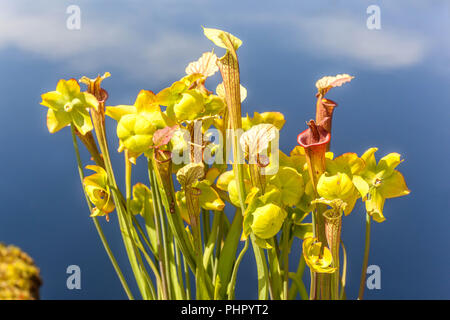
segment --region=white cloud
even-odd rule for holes
[[[48,60],[63,61],[76,72],[90,72],[114,66],[128,72],[133,77],[139,77],[158,76],[159,80],[182,75],[186,64],[201,55],[202,37],[193,37],[181,30],[166,30],[155,24],[146,24],[146,30],[133,30],[126,21],[118,23],[100,15],[94,15],[100,9],[83,6],[81,13],[81,30],[67,30],[66,25],[66,20],[68,16],[65,12],[66,6],[62,5],[55,7],[44,5],[40,7],[27,8],[19,4],[15,5],[11,3],[0,11],[0,46],[0,50],[5,48],[12,47],[37,54]]]
[[[332,16],[330,17],[318,17],[303,19],[297,22],[298,29],[301,36],[308,45],[303,47],[316,51],[326,56],[340,56],[352,59],[356,59],[364,63],[375,67],[388,68],[393,68],[413,65],[421,61],[425,54],[426,42],[421,37],[402,30],[387,28],[379,30],[370,30],[366,28],[365,21],[347,16]]]
[[[356,15],[341,14],[337,12],[330,12],[317,15],[310,15],[286,14],[278,16],[265,14],[255,15],[250,18],[255,24],[277,25],[277,32],[283,32],[288,35],[283,39],[290,39],[283,44],[291,49],[306,52],[312,55],[329,59],[338,58],[352,59],[369,67],[380,68],[394,68],[410,66],[419,63],[425,58],[429,44],[424,37],[417,33],[388,25],[384,23],[381,30],[370,30],[366,27],[365,12]]]
[[[291,50],[297,50],[328,59],[339,58],[351,59],[370,67],[388,69],[411,66],[424,60],[429,50],[435,52],[437,45],[434,40],[425,38],[415,30],[406,29],[401,25],[382,22],[382,30],[370,30],[366,29],[365,12],[349,15],[351,11],[339,12],[322,10],[320,14],[309,14],[300,10],[294,13],[279,7],[276,11],[260,10],[258,14],[250,6],[241,12],[229,9],[225,12],[200,1],[179,4],[130,2],[127,11],[120,12],[120,5],[116,4],[106,12],[102,12],[111,2],[97,2],[81,1],[82,15],[82,26],[80,31],[69,31],[66,27],[66,8],[70,3],[41,0],[38,5],[34,2],[11,1],[0,10],[0,50],[10,46],[38,54],[50,60],[65,61],[74,71],[81,72],[103,71],[110,67],[119,68],[132,76],[141,78],[154,77],[164,80],[182,75],[185,65],[212,47],[202,36],[200,26],[204,21],[213,21],[218,25],[228,25],[230,21],[242,28],[263,29],[271,28],[272,40],[275,46],[285,45]],[[191,25],[193,21],[198,21],[198,32],[191,34],[178,21]]]

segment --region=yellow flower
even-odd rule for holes
[[[242,117],[242,127],[244,131],[248,130],[252,127],[262,123],[272,124],[280,131],[286,122],[283,114],[279,112],[264,112],[262,113],[254,112],[253,118],[250,118],[248,114],[244,117]]]
[[[132,191],[133,197],[130,201],[129,207],[131,212],[135,215],[139,214],[146,218],[146,216],[153,218],[153,208],[152,204],[153,202],[151,196],[151,192],[149,188],[145,185],[141,183],[137,183],[137,184],[133,186],[133,190]]]
[[[345,214],[348,215],[353,209],[357,199],[360,197],[365,197],[369,190],[369,184],[361,177],[361,173],[365,166],[365,162],[354,153],[345,153],[338,157],[334,158],[330,157],[326,159],[326,172],[319,178],[318,191],[319,195],[328,200],[340,199],[347,203]]]
[[[331,266],[333,262],[332,255],[330,251],[327,247],[323,247],[321,242],[319,242],[314,238],[310,237],[303,240],[303,254],[305,261],[308,266],[313,272],[322,273],[332,273],[336,271],[336,268],[332,267]]]
[[[276,235],[281,228],[285,219],[287,215],[286,211],[274,204],[270,203],[256,209],[253,213],[253,221],[251,227],[254,234],[258,237],[262,239],[267,239],[271,238]]]
[[[117,135],[121,143],[121,146],[132,152],[134,154],[140,154],[148,150],[152,143],[153,134],[156,130],[151,121],[142,116],[138,114],[129,114],[122,117],[117,126]]]
[[[369,192],[365,202],[367,211],[373,218],[376,222],[382,222],[386,219],[383,214],[383,210],[385,199],[403,196],[409,194],[410,192],[401,173],[395,169],[402,161],[399,153],[391,153],[379,160],[377,165],[374,153],[379,149],[375,148],[370,148],[360,157],[366,162],[366,166],[364,170],[361,174],[365,180],[369,185]]]
[[[89,165],[85,167],[88,169],[97,172],[93,174],[84,178],[83,183],[88,197],[95,207],[91,213],[91,217],[100,216],[106,215],[108,221],[108,214],[113,211],[115,207],[111,196],[110,189],[107,182],[107,176],[106,172],[102,167],[94,165]]]
[[[283,205],[290,206],[295,206],[300,200],[304,193],[304,183],[303,176],[294,169],[289,167],[283,167],[285,166],[279,168],[278,172],[270,179],[270,183],[277,187],[281,193],[281,200]]]
[[[134,162],[137,157],[148,150],[153,144],[153,135],[156,130],[164,128],[168,126],[173,126],[174,122],[169,119],[161,110],[154,93],[147,90],[141,90],[136,99],[134,105],[120,105],[112,107],[110,106],[106,107],[106,114],[118,122],[117,129],[117,134],[120,141],[119,152],[126,148],[129,152],[130,158]]]
[[[326,173],[322,174],[318,182],[317,187],[317,191],[320,196],[328,200],[334,200],[339,199],[347,203],[345,211],[346,216],[351,212],[354,206],[359,195],[352,181],[347,174],[338,172],[333,175],[329,175]]]
[[[54,133],[71,124],[73,124],[79,132],[83,135],[92,130],[93,128],[89,112],[89,108],[98,109],[98,101],[94,96],[88,93],[80,91],[80,87],[77,81],[74,79],[65,80],[61,79],[58,83],[55,91],[48,92],[42,95],[42,100],[41,104],[49,108],[47,115],[47,126],[50,133]]]
[[[225,204],[218,194],[211,185],[211,182],[205,179],[201,181],[194,183],[194,187],[198,189],[200,194],[199,198],[199,202],[201,207],[206,210],[223,211]]]
[[[181,93],[181,99],[174,104],[173,109],[176,118],[180,120],[193,120],[197,118],[204,110],[204,100],[201,94],[194,90],[189,90],[189,91]]]

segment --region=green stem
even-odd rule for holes
[[[93,221],[100,238],[109,258],[122,285],[127,295],[130,300],[135,300],[131,292],[120,268],[110,248],[106,238],[100,225],[96,217],[92,217]],[[74,150],[75,150],[78,169],[80,180],[83,190],[88,207],[90,212],[92,212],[92,206],[89,200],[84,187],[83,182],[84,177],[83,168],[78,145],[75,132],[73,126],[71,126],[72,137]]]
[[[150,267],[155,275],[155,277],[158,283],[161,285],[161,277],[159,274],[158,268],[156,266],[153,261],[147,253],[144,248],[141,242],[137,242],[137,245],[139,248],[143,253]],[[139,223],[135,217],[133,217],[133,221],[136,226],[140,231],[138,232],[142,235],[140,236],[143,237],[145,236],[144,233],[139,225]],[[148,247],[148,242],[144,239]]]
[[[289,286],[289,247],[290,249],[289,243],[290,223],[287,221],[285,221],[283,229],[283,235],[282,233],[283,245],[282,251],[283,257],[284,276],[283,289],[283,294],[284,300],[288,300]]]
[[[184,293],[182,282],[179,281],[179,275],[178,270],[177,259],[176,254],[177,248],[174,247],[174,240],[173,236],[169,232],[168,236],[170,240],[169,245],[169,260],[168,258],[169,266],[169,273],[170,279],[169,283],[172,291],[172,299],[181,300],[183,299]]]
[[[122,236],[129,260],[138,286],[142,296],[145,300],[147,297],[148,285],[142,272],[142,267],[139,263],[138,259],[139,253],[135,245],[134,241],[132,241],[133,236],[130,230],[130,225],[126,210],[122,201],[123,196],[120,193],[115,178],[109,154],[108,146],[104,124],[104,118],[102,118],[102,114],[94,110],[91,114],[99,146],[103,157],[108,180],[113,190],[112,196],[117,210],[120,229],[122,230]],[[105,106],[98,106],[102,109]]]
[[[138,243],[137,245],[141,252],[143,253],[144,257],[152,270],[156,279],[157,284],[159,287],[162,286],[161,281],[161,277],[157,268],[154,262],[145,250],[142,244],[143,243]],[[151,290],[152,294],[155,298],[155,292],[154,288],[153,283],[150,278],[151,277],[148,277],[149,281],[148,280]]]
[[[264,252],[265,251],[256,244],[254,233],[250,235],[250,236],[254,253],[257,268],[258,282],[258,300],[267,300],[269,296],[269,292],[271,287],[269,280],[269,273]]]
[[[181,268],[181,260],[182,258],[181,253],[177,246],[176,241],[174,241],[175,255],[176,266],[177,272],[177,277],[181,291],[181,298],[182,300],[186,300],[187,299],[186,294],[186,290],[184,285],[183,276],[183,272]]]
[[[156,178],[155,183],[161,190],[160,194],[162,198],[162,202],[166,210],[166,215],[169,226],[186,261],[191,270],[195,271],[196,267],[196,264],[193,244],[186,231],[184,226],[179,207],[172,196],[169,200],[168,194],[174,195],[172,176],[170,174],[167,180],[163,180],[158,171],[152,168],[156,168],[155,160],[148,159],[149,178],[152,171],[155,173]],[[164,193],[164,185],[168,185],[171,189]]]
[[[340,300],[344,300],[345,298],[345,289],[346,283],[347,265],[347,255],[345,247],[342,241],[341,242],[343,254],[343,264],[342,269],[341,286],[341,290],[339,298]]]
[[[209,237],[205,246],[204,254],[203,259],[203,264],[206,271],[208,268],[209,263],[211,260],[212,253],[214,252],[214,247],[217,239],[220,220],[221,220],[221,214],[220,212],[216,212],[214,213],[213,224],[211,230],[209,234]]]
[[[185,256],[183,256],[183,261],[184,275],[186,286],[186,298],[187,300],[191,300],[191,291],[190,278],[190,274],[188,265],[186,261]]]
[[[138,255],[138,260],[141,266],[141,271],[145,276],[144,280],[145,280],[148,286],[148,292],[145,293],[148,295],[149,300],[154,300],[156,299],[156,295],[154,286],[152,281],[145,267],[144,268],[144,264],[140,255]],[[140,242],[135,245],[139,248],[138,249],[143,253],[145,259],[146,259],[153,271],[155,271],[153,262],[150,257],[149,257],[142,244]],[[155,274],[156,278],[157,274]]]
[[[162,237],[164,257],[164,265],[166,272],[165,276],[166,276],[167,287],[168,291],[168,298],[171,299],[172,295],[170,282],[171,274],[170,276],[169,259],[169,252],[170,240],[168,236],[168,233],[166,221],[164,217],[164,212],[162,204],[161,196],[157,187],[155,190],[157,199],[158,215],[162,233]],[[153,173],[153,181],[157,182],[156,181],[156,176],[154,171]],[[156,182],[154,186],[157,186]]]
[[[236,209],[232,224],[228,232],[227,236],[220,254],[218,265],[217,274],[217,278],[215,284],[216,290],[214,290],[218,292],[218,298],[223,300],[227,293],[228,285],[231,278],[232,271],[234,259],[235,259],[242,231],[242,227],[243,217],[240,211],[240,209]]]
[[[202,208],[201,211],[202,220],[203,228],[203,237],[204,239],[208,239],[210,235],[211,230],[210,223],[210,214],[209,210],[206,210]]]
[[[216,285],[215,283],[218,270],[219,260],[219,259],[223,245],[224,231],[225,217],[224,219],[225,215],[223,212],[216,212],[217,217],[219,221],[218,230],[217,234],[218,233],[215,245],[214,261],[215,261],[213,268],[213,275],[212,279],[214,280],[214,286]]]
[[[157,253],[149,241],[149,240],[143,230],[135,216],[132,216],[132,221],[136,227],[141,237],[143,238],[144,242],[146,245],[150,250],[157,260],[159,258]]]
[[[159,265],[161,274],[162,282],[162,287],[163,299],[166,300],[168,299],[168,285],[167,280],[166,265],[164,259],[166,255],[164,253],[161,226],[160,227],[159,212],[160,208],[158,206],[158,198],[156,192],[156,184],[154,180],[154,176],[153,171],[151,166],[151,162],[149,159],[148,164],[148,168],[149,172],[148,173],[150,181],[154,213],[154,216],[157,240],[157,247],[159,259]]]
[[[239,255],[234,266],[230,282],[228,288],[228,299],[230,300],[234,300],[235,298],[235,289],[237,274],[239,267],[240,264],[248,248],[249,244],[248,238],[245,242],[244,246]]]
[[[368,263],[370,244],[371,221],[371,217],[367,212],[366,214],[366,224],[365,241],[364,258],[362,268],[360,284],[359,290],[358,299],[361,300],[363,299],[365,286]]]
[[[306,264],[305,261],[303,254],[302,254],[295,274],[296,282],[293,282],[289,292],[289,300],[294,300],[297,294],[297,290],[299,291],[300,295],[303,300],[308,300],[309,298],[304,284],[302,280]],[[299,287],[298,285],[300,282],[301,286]]]
[[[281,300],[282,292],[282,284],[281,271],[280,267],[279,258],[277,254],[277,241],[275,237],[270,239],[270,241],[272,248],[267,250],[269,262],[270,277],[271,281],[273,296],[272,298],[275,300]]]
[[[291,272],[290,274],[289,272],[289,278],[291,278],[298,289],[302,300],[308,300],[308,295],[304,284],[301,278],[295,273]]]

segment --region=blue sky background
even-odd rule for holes
[[[238,36],[245,43],[239,50],[242,83],[248,90],[248,97],[243,106],[244,112],[277,110],[285,114],[287,122],[281,134],[281,147],[286,153],[295,146],[297,134],[305,129],[305,122],[314,116],[315,81],[326,74],[349,73],[356,77],[351,83],[330,92],[329,97],[338,102],[333,125],[332,151],[336,154],[355,152],[360,154],[370,147],[378,146],[378,158],[390,152],[400,152],[405,160],[399,167],[412,191],[409,196],[388,200],[385,207],[386,222],[373,225],[370,264],[380,265],[382,275],[381,290],[366,290],[367,299],[450,299],[449,166],[449,139],[450,29],[449,2],[444,0],[414,1],[304,1],[195,1],[0,1],[0,49],[1,101],[0,134],[1,158],[0,197],[2,204],[0,216],[0,241],[16,244],[31,254],[40,267],[45,282],[41,291],[43,299],[121,299],[125,297],[89,217],[79,182],[69,128],[50,136],[45,126],[46,108],[39,105],[41,93],[54,90],[58,79],[94,75],[108,71],[113,75],[104,84],[110,95],[109,104],[131,104],[141,88],[158,91],[184,75],[184,67],[214,46],[203,35],[201,26],[221,28]],[[344,221],[343,234],[349,257],[348,298],[356,298],[364,243],[364,210],[360,204]],[[238,276],[237,298],[256,298],[256,274],[252,254],[247,254]],[[114,215],[111,223],[103,225],[112,247],[122,265],[128,264]],[[80,265],[82,272],[82,290],[66,289],[66,267],[72,264]],[[66,28],[66,9],[72,3],[81,7],[81,30],[71,31]],[[381,9],[382,30],[367,30],[367,6],[377,3]],[[117,148],[114,123],[110,122],[109,135],[112,150]],[[113,159],[119,175],[122,171],[122,155],[115,154]],[[137,169],[135,179],[146,182],[145,170]],[[215,76],[208,87],[214,88],[219,79]]]

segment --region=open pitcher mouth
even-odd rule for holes
[[[321,124],[317,125],[314,120],[310,120],[308,123],[309,128],[300,133],[297,138],[299,145],[306,149],[313,149],[322,147],[327,145],[330,141],[331,137],[331,133],[324,129]]]

